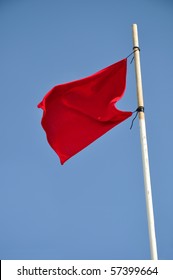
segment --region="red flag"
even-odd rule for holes
[[[56,86],[49,91],[38,105],[38,107],[43,109],[42,125],[46,133],[48,142],[58,155],[62,164],[71,157],[83,149],[111,129],[132,115],[133,113],[119,110],[115,107],[115,103],[122,98],[126,85],[126,80],[127,58],[120,61],[107,67],[92,75],[85,78]]]

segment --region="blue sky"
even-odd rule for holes
[[[127,56],[132,50],[132,23],[138,24],[146,118],[156,231],[159,259],[173,259],[173,212],[172,145],[173,141],[172,120],[173,87],[172,80],[173,42],[172,34],[173,24],[173,4],[171,0],[134,0],[130,1],[104,0],[75,0],[71,1],[63,0],[0,0],[0,35],[1,39],[0,50],[0,87],[1,103],[0,118],[1,122],[0,155],[1,174],[0,179],[0,259],[150,259],[149,243],[142,168],[138,120],[134,123],[134,127],[130,131],[131,119],[125,121],[61,166],[58,157],[48,144],[43,130],[40,124],[42,113],[36,106],[54,85],[85,77]],[[127,86],[125,96],[118,104],[119,109],[133,111],[137,108],[134,64],[128,63]]]

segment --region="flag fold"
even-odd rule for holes
[[[125,91],[126,83],[127,59],[124,59],[107,67],[92,75],[82,79],[55,86],[46,94],[42,101],[38,104],[38,108],[43,109],[42,126],[46,133],[48,142],[59,157],[62,164],[74,155],[79,152],[108,131],[132,115],[132,112],[122,111],[115,107],[116,102],[121,99]]]

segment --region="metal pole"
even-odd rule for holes
[[[151,258],[152,260],[156,260],[158,259],[157,252],[157,248],[155,231],[154,218],[153,208],[152,197],[151,185],[150,174],[149,164],[148,151],[147,143],[146,130],[145,122],[144,105],[143,97],[142,82],[141,72],[140,61],[140,52],[138,38],[138,34],[137,25],[133,23],[132,27],[133,35],[133,44],[135,64],[136,80],[137,93],[137,97],[139,112],[138,116],[139,116],[140,138],[141,142],[142,158],[143,167],[144,181],[145,190],[146,204],[147,211],[148,225],[149,234],[150,246]]]

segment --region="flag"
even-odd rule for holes
[[[49,91],[38,105],[43,111],[42,126],[46,133],[48,142],[59,157],[62,164],[70,158],[117,125],[131,116],[133,112],[121,111],[115,107],[116,102],[121,99],[125,91],[126,83],[127,60],[126,58],[109,66],[90,76],[78,80],[55,86]]]

